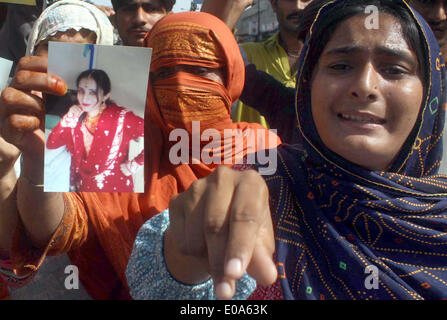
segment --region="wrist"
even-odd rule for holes
[[[17,182],[17,178],[13,169],[12,167],[12,169],[8,171],[5,175],[0,178],[0,203],[1,203],[9,197],[13,191],[15,187]]]
[[[44,163],[43,158],[39,157],[30,157],[23,153],[21,165],[21,172],[20,177],[27,181],[30,184],[37,186],[43,186],[44,175],[43,174]]]
[[[16,177],[16,175],[14,169],[14,165],[15,161],[13,161],[9,163],[2,163],[1,157],[0,159],[0,182],[4,182]]]

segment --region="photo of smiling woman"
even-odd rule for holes
[[[70,191],[83,192],[134,192],[134,187],[132,175],[144,164],[144,150],[135,157],[129,160],[130,141],[141,139],[144,135],[143,119],[125,108],[117,105],[110,100],[111,90],[111,80],[105,71],[97,69],[91,69],[83,72],[76,79],[77,95],[77,104],[73,105],[49,134],[46,147],[50,149],[55,149],[65,145],[71,156],[70,181]]]

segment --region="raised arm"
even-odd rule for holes
[[[189,189],[171,200],[169,212],[170,224],[165,234],[164,247],[164,254],[167,267],[171,275],[180,282],[191,284],[199,283],[211,277],[214,282],[216,297],[226,299],[231,298],[235,292],[235,284],[247,271],[259,284],[268,285],[276,281],[277,273],[273,257],[275,246],[273,227],[270,213],[267,187],[262,177],[253,170],[241,172],[224,167],[218,167],[211,175],[206,178],[195,181]]]
[[[12,236],[17,221],[16,198],[15,188],[17,179],[14,169],[14,165],[20,153],[16,147],[8,143],[0,136],[0,256],[7,255],[11,244]]]
[[[257,70],[255,64],[249,64],[246,66],[245,81],[245,85],[240,100],[244,103],[256,109],[261,115],[265,117],[268,123],[278,123],[279,118],[284,118],[285,115],[294,116],[295,112],[295,88],[290,88],[286,86],[267,73],[260,70]]]
[[[19,216],[24,226],[28,238],[35,247],[42,247],[46,245],[60,223],[64,212],[64,203],[61,193],[44,193],[43,188],[44,124],[44,102],[37,92],[59,95],[65,94],[67,88],[65,83],[59,78],[47,74],[47,58],[37,57],[24,57],[19,62],[16,75],[13,80],[11,86],[5,89],[2,93],[0,101],[0,121],[2,125],[1,134],[5,140],[19,149],[22,153],[22,171],[17,183],[17,207]]]
[[[205,0],[200,11],[209,13],[214,15],[224,21],[230,29],[233,29],[240,17],[243,11],[253,3],[253,0]]]

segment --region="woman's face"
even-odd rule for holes
[[[84,112],[88,112],[91,116],[95,115],[100,112],[102,104],[107,100],[108,96],[104,96],[103,90],[98,87],[94,79],[90,78],[82,78],[79,82],[77,93],[77,98],[80,106]]]
[[[331,150],[346,159],[356,164],[372,170],[385,170],[393,161],[415,125],[422,102],[424,89],[417,57],[405,40],[399,20],[390,15],[382,13],[379,17],[379,29],[367,29],[364,24],[367,16],[361,15],[353,16],[339,25],[325,48],[313,73],[311,87],[312,114],[319,135],[325,145]]]

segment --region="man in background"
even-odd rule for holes
[[[276,14],[280,30],[264,42],[256,42],[244,43],[240,45],[246,54],[249,62],[255,64],[258,70],[264,71],[272,76],[286,86],[295,88],[295,81],[298,64],[299,56],[303,43],[298,37],[297,30],[302,10],[313,0],[270,0],[273,9]],[[233,114],[233,120],[237,122],[256,122],[261,124],[267,128],[270,128],[264,117],[251,107],[239,102]]]
[[[162,18],[170,13],[175,3],[175,0],[112,0],[113,8],[115,12],[114,23],[117,29],[123,45],[128,46],[142,46],[144,38],[148,32],[152,29],[153,25]]]
[[[433,0],[429,1],[423,0],[410,0],[409,3],[412,7],[418,11],[429,24],[437,39],[443,53],[444,60],[447,55],[447,0]]]

